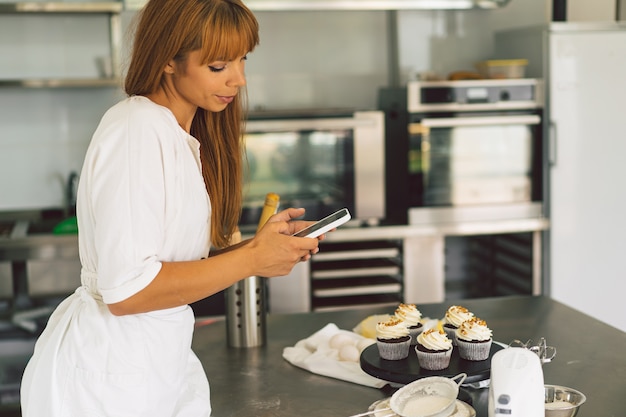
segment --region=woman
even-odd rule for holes
[[[106,112],[92,139],[84,161],[77,201],[82,286],[59,305],[38,341],[22,381],[22,412],[24,417],[107,417],[210,416],[209,384],[200,363],[191,350],[194,316],[188,304],[207,297],[250,275],[269,277],[287,274],[297,262],[309,259],[318,249],[318,240],[290,236],[311,222],[290,221],[304,214],[304,209],[287,209],[273,216],[253,239],[226,249],[231,235],[236,231],[242,196],[242,96],[245,85],[244,66],[247,54],[258,44],[258,25],[252,13],[238,0],[151,0],[142,11],[135,36],[133,53],[125,84],[128,97]],[[208,257],[211,246],[225,249]]]

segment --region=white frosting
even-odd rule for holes
[[[424,395],[426,396],[416,397],[409,399],[402,410],[402,415],[405,417],[419,417],[428,416],[443,412],[448,407],[452,405],[450,404],[456,400],[453,398],[449,398],[438,395]]]
[[[561,400],[557,400],[553,402],[549,402],[545,403],[545,409],[554,410],[562,409],[566,409],[574,407],[574,404]]]
[[[463,322],[460,327],[456,331],[456,337],[463,340],[470,341],[486,341],[492,338],[492,330],[488,328],[486,322],[476,317],[475,317],[470,320]]]
[[[454,326],[458,328],[464,322],[474,317],[474,314],[472,313],[464,307],[460,306],[450,306],[445,315],[445,322]]]
[[[395,317],[405,322],[406,326],[415,326],[421,323],[421,313],[414,304],[400,304],[395,312]]]
[[[444,350],[448,350],[452,348],[452,341],[449,339],[444,331],[432,328],[421,333],[417,336],[417,342],[426,348],[426,349],[438,351]]]
[[[401,338],[409,335],[409,331],[405,323],[397,318],[393,317],[385,322],[379,322],[376,327],[376,334],[378,339],[382,339],[384,340]]]

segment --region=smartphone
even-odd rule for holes
[[[332,214],[295,233],[293,236],[300,237],[306,237],[315,238],[345,223],[351,219],[351,216],[347,208],[343,208]]]

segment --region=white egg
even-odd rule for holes
[[[361,352],[366,348],[375,343],[375,340],[371,339],[362,339],[358,341],[356,346],[359,351],[360,352]]]
[[[360,353],[356,346],[351,344],[343,345],[339,351],[339,359],[343,361],[358,362],[360,357]]]
[[[344,333],[337,333],[331,337],[329,341],[329,345],[332,349],[336,349],[338,350],[345,345],[355,344],[354,343],[353,338],[348,335]]]

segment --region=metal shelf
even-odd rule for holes
[[[0,3],[0,14],[19,14],[23,15],[36,14],[104,14],[109,15],[109,39],[112,76],[108,78],[48,78],[26,79],[0,79],[0,88],[9,87],[32,88],[76,88],[99,87],[114,87],[121,86],[120,70],[121,56],[121,13],[123,9],[122,1],[112,2],[70,2],[28,2]]]
[[[4,14],[19,13],[102,13],[116,14],[121,12],[124,5],[120,2],[17,2],[15,3],[0,3],[0,13]]]
[[[121,78],[85,78],[83,79],[30,79],[8,80],[0,80],[0,87],[40,88],[74,88],[97,87],[114,87],[121,86]]]
[[[392,300],[399,302],[403,297],[403,283],[402,242],[398,240],[383,241],[351,242],[347,245],[342,243],[323,243],[322,257],[315,257],[311,260],[310,269],[311,307],[315,310],[321,307],[328,308],[332,306],[339,307],[349,301],[359,303],[375,303]]]

